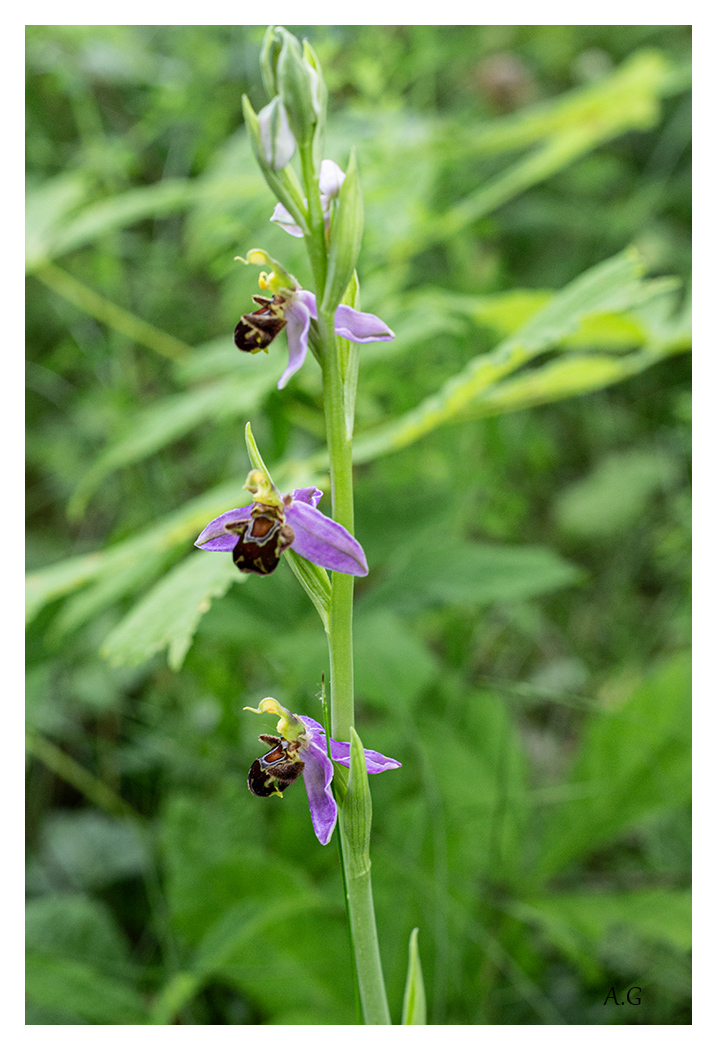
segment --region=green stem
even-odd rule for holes
[[[335,790],[341,807],[339,820],[340,850],[356,979],[364,1025],[391,1024],[381,965],[371,886],[369,850],[370,836],[370,799],[363,753],[355,759],[352,745],[352,768],[347,796],[342,771],[335,776]],[[324,409],[331,481],[333,518],[353,534],[353,492],[352,441],[347,435],[344,405],[344,389],[334,325],[334,316],[319,310],[317,322],[323,378]],[[339,740],[349,741],[354,724],[352,617],[353,613],[353,576],[332,572],[328,637],[330,665],[330,733]],[[310,234],[305,241],[314,278],[317,303],[321,303],[326,285],[328,261],[324,222],[311,144],[305,144],[300,150],[303,180],[307,196]],[[353,767],[354,761],[364,761],[361,776]]]
[[[371,885],[369,851],[370,821],[359,827],[354,807],[343,807],[340,815],[341,856],[357,982],[365,1024],[391,1024],[381,965]],[[332,491],[333,518],[353,533],[353,493],[352,444],[346,433],[342,385],[333,319],[320,314],[318,322],[323,352],[324,405]],[[353,577],[334,572],[332,576],[332,589],[329,628],[329,644],[331,687],[331,733],[339,740],[349,740],[354,721],[352,616],[353,612]]]

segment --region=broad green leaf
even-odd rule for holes
[[[399,616],[387,609],[381,608],[373,612],[361,612],[360,605],[355,625],[355,652],[354,656],[357,698],[367,700],[385,710],[395,709],[397,705],[410,709],[420,695],[440,674],[440,665],[418,631],[414,630]]]
[[[56,1008],[76,1014],[90,1023],[101,1025],[118,1024],[135,1025],[148,1023],[143,1002],[137,990],[129,984],[107,976],[85,962],[47,953],[37,953],[33,951],[28,953],[26,961],[26,995],[31,1002],[49,1008]]]
[[[57,955],[92,964],[105,971],[119,973],[129,968],[129,947],[110,910],[104,902],[77,894],[49,894],[28,901],[25,912],[26,948],[39,953]]]
[[[84,511],[91,496],[99,484],[116,469],[138,462],[176,440],[206,421],[221,421],[243,417],[258,406],[274,387],[280,371],[277,361],[258,372],[247,370],[251,362],[238,359],[242,356],[237,354],[236,375],[225,377],[192,391],[165,398],[128,420],[126,435],[109,447],[96,461],[80,482],[70,502],[69,513],[74,517]]]
[[[560,495],[555,508],[556,520],[565,531],[581,536],[592,537],[610,536],[620,533],[638,518],[653,495],[670,490],[678,479],[680,464],[675,455],[666,449],[648,448],[614,453],[602,460],[588,476],[573,484]]]
[[[97,551],[62,561],[29,574],[26,580],[26,617],[29,622],[44,605],[77,589],[93,580],[112,577],[132,569],[140,561],[169,551],[194,539],[208,521],[232,506],[241,506],[249,500],[238,481],[232,481],[219,486],[197,498],[144,531],[103,551]],[[154,565],[161,564],[161,559]]]
[[[538,878],[547,879],[609,842],[645,817],[683,804],[690,798],[690,664],[688,655],[681,654],[665,664],[645,681],[622,705],[593,714],[584,731],[583,740],[568,780],[576,796],[557,805],[550,818],[536,872]]]
[[[196,551],[162,579],[109,634],[102,647],[102,655],[114,665],[133,666],[144,662],[164,648],[168,649],[168,664],[174,671],[181,668],[200,619],[209,608],[213,599],[223,596],[233,583],[244,582],[247,577],[237,571],[229,555],[218,552]]]
[[[456,376],[447,381],[440,390],[401,418],[356,439],[354,446],[355,462],[365,462],[394,449],[401,448],[464,413],[502,379],[547,349],[558,344],[577,329],[584,318],[592,314],[626,309],[634,302],[643,300],[646,291],[641,281],[642,268],[637,253],[630,249],[592,268],[556,294],[520,328],[490,353],[478,355]]]
[[[668,68],[662,56],[656,52],[642,52],[632,57],[617,71],[598,84],[582,90],[577,104],[561,109],[559,102],[552,110],[546,105],[540,143],[533,151],[461,201],[420,231],[422,247],[447,240],[532,186],[547,179],[603,143],[630,129],[645,129],[655,125],[660,115],[660,90],[667,80]],[[417,232],[413,244],[419,245]],[[533,127],[529,139],[536,134]]]
[[[688,951],[691,946],[691,895],[689,890],[657,887],[637,890],[568,892],[528,898],[510,909],[525,920],[539,923],[549,933],[554,930],[588,942],[591,950],[615,926],[631,928],[647,941],[662,942],[679,951]]]
[[[83,810],[56,812],[44,825],[41,840],[40,856],[43,862],[60,868],[72,885],[79,888],[107,886],[119,880],[138,875],[146,870],[148,862],[146,845],[132,820],[108,816],[92,809]]]
[[[93,620],[104,611],[113,606],[124,597],[138,595],[177,559],[174,550],[149,550],[144,544],[134,559],[121,559],[121,568],[113,570],[111,560],[106,572],[102,572],[86,586],[63,603],[51,626],[48,637],[52,639],[59,639]]]
[[[359,613],[375,608],[417,609],[426,605],[441,604],[476,606],[526,600],[580,582],[581,571],[548,548],[464,542],[442,538],[440,559],[435,557],[435,535],[429,532],[401,550],[395,561],[390,576],[368,593],[358,606]]]
[[[408,969],[404,994],[401,1025],[418,1024],[426,1024],[426,998],[418,946],[418,928],[414,928],[410,936]]]
[[[198,185],[188,180],[173,179],[159,182],[154,185],[133,189],[90,205],[61,225],[56,221],[46,234],[40,251],[39,244],[29,251],[27,265],[29,270],[42,263],[93,242],[104,235],[129,226],[149,217],[160,217],[186,208],[196,196]],[[52,185],[47,187],[48,192],[54,189]]]
[[[592,392],[629,378],[656,363],[660,357],[650,351],[641,351],[623,356],[593,354],[573,355],[557,359],[539,367],[502,381],[478,396],[473,403],[458,419],[464,421],[526,408]]]
[[[68,172],[57,176],[35,187],[29,187],[26,196],[26,269],[30,270],[46,262],[50,256],[52,243],[62,225],[67,222],[67,216],[79,206],[87,191],[86,180],[82,172]]]
[[[638,127],[651,124],[657,115],[660,97],[672,91],[673,69],[664,55],[658,51],[644,50],[632,55],[619,67],[598,80],[565,93],[554,99],[539,102],[516,113],[467,130],[463,146],[480,156],[523,148],[554,134],[588,125],[611,125],[619,129],[627,123],[635,122]]]

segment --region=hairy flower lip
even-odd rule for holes
[[[359,542],[343,526],[324,515],[316,508],[323,494],[320,489],[312,486],[293,490],[290,495],[281,495],[286,522],[294,532],[294,538],[289,547],[308,560],[327,569],[355,576],[365,576],[369,572],[364,551]],[[246,506],[227,511],[215,518],[202,530],[194,545],[204,550],[215,551],[233,551],[238,541],[237,534],[229,527],[234,523],[249,522],[256,502]]]

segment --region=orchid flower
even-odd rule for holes
[[[313,487],[295,489],[291,494],[281,495],[261,470],[252,470],[249,475],[245,486],[254,496],[254,502],[247,506],[224,512],[205,526],[194,545],[208,551],[232,551],[233,560],[240,571],[262,575],[273,573],[278,566],[281,554],[290,547],[298,554],[317,565],[349,575],[364,576],[369,572],[362,546],[343,526],[321,513],[316,507],[323,494],[320,489]]]
[[[330,222],[331,201],[338,195],[346,175],[334,161],[327,159],[320,163],[319,183],[320,201],[326,227]],[[303,232],[284,205],[278,203],[275,208],[270,220],[275,223],[292,236],[300,238],[304,236]]]
[[[330,788],[333,777],[333,761],[348,768],[350,764],[350,744],[330,739],[330,753],[323,726],[306,715],[296,716],[271,697],[262,699],[258,708],[244,708],[257,713],[278,715],[277,737],[262,733],[258,739],[271,747],[270,751],[252,764],[248,779],[249,791],[261,797],[280,796],[303,773],[313,827],[319,841],[324,845],[329,842],[337,820],[337,805]],[[365,749],[367,773],[374,774],[400,767],[401,763],[376,751]]]
[[[308,337],[311,320],[318,320],[316,297],[312,292],[302,289],[294,277],[287,272],[263,250],[253,249],[242,261],[259,265],[270,264],[273,268],[271,273],[261,273],[259,281],[260,288],[273,292],[273,297],[253,296],[260,309],[243,315],[234,332],[234,342],[240,350],[251,353],[268,350],[269,345],[282,329],[286,327],[289,350],[289,363],[278,382],[278,389],[284,389],[290,377],[304,364],[308,348]],[[364,343],[393,340],[394,332],[375,315],[356,310],[342,303],[335,311],[335,329],[337,335],[355,343]]]

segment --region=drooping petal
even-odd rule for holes
[[[286,232],[292,236],[299,238],[303,237],[303,232],[300,227],[295,222],[289,211],[281,203],[277,203],[270,220],[282,228]]]
[[[286,508],[286,520],[296,534],[292,549],[308,560],[324,568],[356,576],[364,576],[369,573],[364,551],[356,539],[341,525],[324,515],[310,503],[294,500]]]
[[[337,805],[330,788],[333,775],[333,765],[326,752],[325,745],[313,737],[301,751],[301,757],[305,763],[303,775],[313,827],[320,843],[325,845],[329,842],[337,820]],[[307,720],[300,716],[303,722]]]
[[[355,343],[365,343],[377,341],[389,341],[395,338],[394,332],[379,318],[375,315],[356,310],[342,303],[336,310],[335,318],[336,334]]]
[[[335,162],[329,159],[321,161],[319,177],[319,186],[320,194],[330,199],[337,196],[346,177],[345,174]]]
[[[308,349],[308,333],[311,317],[310,310],[297,296],[286,310],[285,314],[287,335],[289,350],[289,362],[278,383],[278,388],[283,389],[292,375],[303,365]]]
[[[400,768],[402,764],[396,760],[371,749],[364,749],[368,774],[376,774],[389,769]],[[331,756],[334,761],[349,769],[350,763],[350,743],[335,741],[331,738]]]
[[[233,522],[250,520],[252,505],[225,512],[210,522],[201,532],[194,545],[204,550],[217,551],[231,551],[236,546],[238,537],[235,533],[227,531],[226,526]]]
[[[294,489],[291,495],[293,500],[297,500],[309,504],[313,507],[317,506],[323,495],[323,491],[314,486],[304,488]]]

